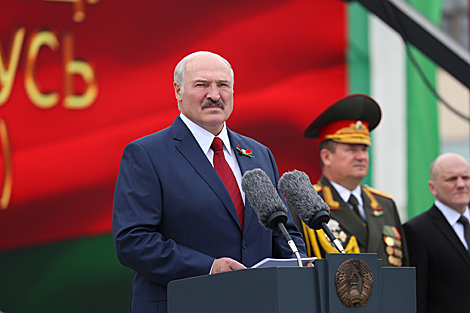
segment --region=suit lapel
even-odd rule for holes
[[[220,178],[194,137],[178,115],[172,126],[173,130],[173,137],[175,141],[175,147],[185,158],[219,198],[229,213],[239,226],[241,228],[237,213],[229,194]]]
[[[248,147],[247,144],[243,138],[237,134],[227,129],[233,153],[235,153],[242,175],[247,171],[251,170],[255,168],[260,168],[261,166],[256,160],[255,158],[240,154],[236,149],[238,145],[239,147],[246,149],[250,149],[253,147]],[[250,224],[252,218],[256,218],[256,222],[258,218],[257,215],[253,216],[254,210],[248,200],[245,197],[245,215],[244,219],[245,231]]]
[[[433,206],[429,213],[437,230],[442,233],[445,238],[457,251],[461,257],[465,260],[466,264],[470,267],[470,255],[468,251],[467,251],[452,227],[444,216],[439,209],[435,206]]]

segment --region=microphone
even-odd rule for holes
[[[339,252],[344,253],[345,252],[339,240],[334,235],[326,224],[330,218],[329,213],[331,212],[329,207],[318,194],[315,189],[306,173],[295,170],[293,171],[284,173],[280,179],[278,185],[279,190],[283,193],[289,203],[294,209],[304,223],[313,229],[323,229],[326,234]]]
[[[260,223],[264,228],[276,230],[276,228],[280,230],[297,259],[299,267],[302,267],[301,257],[295,244],[285,227],[288,218],[287,215],[287,209],[276,190],[273,184],[265,172],[258,168],[245,172],[242,178],[242,188],[246,196],[258,217]]]

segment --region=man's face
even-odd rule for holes
[[[359,185],[363,178],[367,175],[369,166],[369,161],[368,146],[360,144],[349,144],[337,143],[335,152],[334,153],[323,148],[321,155],[324,166],[324,172],[327,178],[347,188],[352,189]]]
[[[195,57],[187,61],[185,71],[184,94],[178,84],[174,83],[176,98],[180,102],[179,107],[182,113],[189,119],[198,125],[216,135],[222,130],[223,124],[229,117],[233,109],[233,83],[229,66],[217,56],[204,54]]]
[[[436,199],[459,212],[463,213],[466,207],[470,202],[470,167],[464,159],[452,155],[438,161],[438,162],[434,167],[434,179],[429,182],[430,191],[434,195]]]

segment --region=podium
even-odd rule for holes
[[[168,313],[189,313],[193,312],[216,313],[306,313],[341,313],[416,313],[416,294],[415,267],[382,267],[382,262],[373,252],[365,254],[327,254],[326,259],[316,259],[313,267],[276,267],[247,269],[171,281],[168,286]]]

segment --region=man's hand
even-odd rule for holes
[[[246,267],[242,264],[230,258],[229,258],[223,257],[225,258],[216,259],[213,264],[211,274],[219,273],[229,271],[241,269],[245,269]]]

